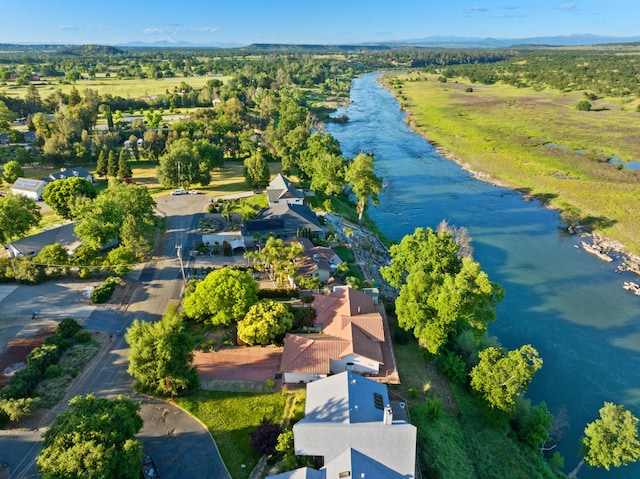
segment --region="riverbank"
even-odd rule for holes
[[[507,131],[496,141],[488,135],[501,131],[502,121],[491,118],[464,104],[469,97],[468,88],[475,89],[462,82],[439,84],[433,78],[409,79],[395,75],[388,77],[379,77],[378,82],[394,95],[406,115],[405,122],[434,147],[439,155],[459,165],[478,180],[515,191],[528,201],[537,200],[545,207],[558,212],[569,233],[580,235],[584,241],[586,251],[604,260],[608,257],[620,261],[616,271],[629,271],[640,275],[640,256],[633,251],[639,247],[635,233],[638,221],[633,214],[623,216],[630,226],[620,225],[621,220],[607,217],[603,212],[624,210],[633,212],[628,194],[629,183],[637,174],[631,171],[624,172],[626,176],[616,169],[616,176],[597,177],[603,172],[595,167],[582,168],[576,161],[584,163],[584,156],[577,153],[570,155],[564,149],[554,149],[543,146],[544,150],[533,154],[546,155],[535,165],[529,150],[540,150],[532,138],[531,124],[527,123],[513,140],[513,132]],[[593,189],[594,196],[603,195],[611,204],[603,205],[602,210],[594,211],[593,198],[586,203],[581,203],[582,199],[592,193],[593,176],[600,182]],[[485,99],[499,103],[505,99],[498,99],[494,90],[481,91]],[[430,96],[416,100],[420,85],[428,85]],[[608,174],[615,169],[608,164],[601,168]],[[621,182],[616,191],[612,186],[617,177]],[[597,228],[599,223],[608,234],[601,234]],[[535,108],[537,103],[529,100],[528,107]],[[576,214],[588,208],[592,214]],[[474,91],[475,98],[469,102],[478,102],[478,92]],[[485,135],[481,143],[476,137],[480,134]],[[625,190],[625,196],[621,198],[618,190]],[[491,124],[485,130],[482,120]],[[521,141],[528,134],[529,141]],[[561,107],[566,109],[567,99]],[[444,115],[440,123],[438,114]],[[618,238],[630,240],[628,244]],[[399,83],[398,77],[406,80]]]

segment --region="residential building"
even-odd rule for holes
[[[384,479],[414,479],[416,475],[416,448],[417,428],[408,422],[402,402],[397,404],[400,411],[394,412],[386,385],[370,380],[350,371],[346,371],[319,381],[308,384],[305,408],[305,417],[293,426],[295,454],[319,458],[324,465],[318,472],[308,467],[273,476],[278,479],[328,479],[349,478]],[[394,415],[403,417],[398,419]]]
[[[305,196],[302,191],[293,186],[292,182],[281,174],[278,174],[269,184],[266,189],[269,206],[272,206],[285,203],[302,205],[305,201]]]

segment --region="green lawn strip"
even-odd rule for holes
[[[187,397],[177,399],[177,404],[204,423],[213,436],[225,464],[234,479],[246,479],[257,463],[259,458],[250,448],[250,434],[265,416],[277,423],[282,423],[289,393],[244,393],[213,391],[199,391]]]
[[[463,81],[440,83],[430,75],[427,81],[404,82],[402,88],[403,104],[411,113],[413,123],[429,140],[451,152],[460,161],[500,182],[546,201],[556,208],[577,212],[581,219],[602,233],[620,240],[635,252],[640,251],[640,220],[635,213],[640,207],[639,172],[619,169],[605,162],[610,155],[617,155],[626,159],[640,159],[640,146],[633,140],[638,114],[622,107],[612,99],[597,100],[609,104],[609,110],[583,112],[575,110],[575,105],[583,97],[581,92],[564,93],[516,88],[504,85],[473,85]],[[547,147],[544,143],[552,143],[564,148]],[[474,92],[464,92],[470,86]]]
[[[352,253],[350,249],[346,246],[342,245],[337,245],[339,246],[333,246],[332,248],[335,253],[344,261],[348,263],[352,263],[354,262],[354,258]]]

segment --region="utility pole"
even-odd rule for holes
[[[181,244],[177,244],[176,246],[177,254],[180,264],[181,273],[183,281],[183,286],[187,287],[186,286],[186,279],[185,275],[184,266],[181,253],[182,245]]]

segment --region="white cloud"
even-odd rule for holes
[[[144,30],[144,34],[149,35],[157,35],[166,33],[163,29],[157,28],[145,28]]]
[[[474,6],[470,7],[465,7],[464,10],[467,11],[479,11],[484,12],[488,11],[488,9],[481,7],[477,6]]]
[[[574,3],[564,3],[566,4],[559,5],[557,8],[560,10],[572,10],[576,8],[576,4]]]

